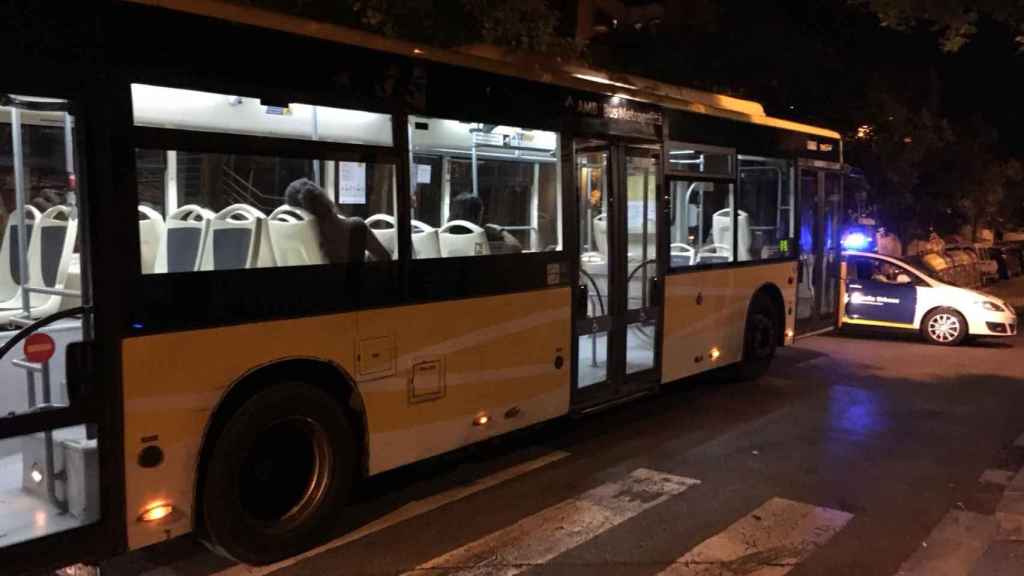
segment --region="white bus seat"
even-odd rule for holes
[[[273,250],[270,241],[266,217],[260,210],[245,204],[234,204],[218,212],[210,224],[203,252],[201,270],[218,270],[239,269],[274,266]]]
[[[215,215],[212,211],[190,203],[175,210],[166,219],[163,240],[158,251],[154,269],[155,273],[180,272],[190,272],[199,270],[210,224]]]
[[[607,242],[607,225],[606,214],[602,213],[597,216],[593,219],[593,239],[596,249],[603,257],[607,258],[608,253]]]
[[[372,215],[365,220],[367,226],[390,255],[392,259],[396,259],[397,249],[397,226],[394,216],[381,213]]]
[[[438,230],[440,252],[442,257],[476,256],[491,254],[485,230],[481,227],[471,222],[464,220],[453,220]],[[457,233],[452,230],[461,229],[469,231],[464,233]]]
[[[19,223],[19,213],[15,210],[9,215],[0,249],[0,282],[0,308],[16,307],[20,305],[20,287],[22,283],[20,276],[20,240],[18,235]],[[37,234],[36,222],[40,219],[40,212],[34,206],[25,206],[26,216],[26,235],[30,249],[34,238]]]
[[[670,257],[672,264],[677,265],[676,258],[680,260],[680,264],[688,266],[693,265],[696,258],[696,252],[692,246],[682,243],[670,243]]]
[[[708,244],[698,249],[695,260],[699,263],[708,263],[729,262],[732,258],[732,250],[731,245],[721,244]]]
[[[165,228],[164,220],[160,213],[150,207],[138,205],[141,270],[143,274],[154,273],[157,257],[164,234]]]
[[[69,266],[77,237],[77,220],[73,216],[73,209],[62,204],[51,208],[39,216],[29,248],[28,258],[29,268],[29,286],[64,289]],[[29,317],[40,318],[56,312],[61,306],[62,296],[31,292],[29,300],[30,306]],[[8,322],[11,318],[22,314],[20,301],[0,312],[0,321]]]
[[[275,260],[278,266],[295,266],[325,264],[326,260],[319,245],[319,238],[316,219],[313,215],[303,209],[284,204],[273,211],[268,218],[269,235]]]
[[[81,306],[82,302],[81,297],[81,261],[80,254],[76,252],[71,255],[63,289],[78,292],[80,296],[72,296],[68,295],[63,297],[59,306],[58,311]]]
[[[430,225],[412,218],[411,223],[413,258],[420,259],[428,259],[441,257],[438,231]]]
[[[733,244],[732,235],[732,212],[729,207],[715,212],[712,218],[712,243],[728,246],[731,250]],[[749,216],[745,211],[739,210],[737,214],[738,247],[737,256],[739,261],[747,261],[751,259],[750,249],[751,243],[751,234]]]

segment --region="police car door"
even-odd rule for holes
[[[900,267],[882,259],[868,256],[852,256],[848,259],[847,266],[845,316],[849,322],[869,325],[913,327],[917,300],[917,288],[914,275]]]

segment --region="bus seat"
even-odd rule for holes
[[[414,219],[411,221],[413,258],[420,259],[428,259],[441,257],[438,231],[430,225]]]
[[[256,208],[245,204],[234,204],[218,212],[210,223],[208,235],[203,251],[201,270],[219,270],[238,269],[273,266],[275,261],[269,235],[266,216]]]
[[[696,253],[692,246],[682,243],[670,243],[670,259],[673,266],[677,266],[681,265],[686,266],[690,266],[694,264]]]
[[[0,248],[0,264],[0,308],[7,308],[20,306],[20,287],[22,283],[20,277],[20,255],[18,230],[19,224],[18,211],[14,210],[9,216]],[[40,215],[39,211],[33,206],[25,206],[26,216],[26,234],[30,248],[37,230],[35,224],[39,221]]]
[[[485,230],[481,227],[471,222],[464,220],[453,220],[438,230],[440,253],[442,257],[453,257],[487,255],[491,254]],[[456,232],[459,228],[468,231],[463,233]]]
[[[150,207],[139,205],[138,209],[139,217],[139,229],[141,268],[143,274],[152,273],[155,269],[156,261],[165,229],[164,220],[160,213]]]
[[[593,238],[596,249],[603,257],[607,258],[608,254],[607,241],[607,225],[606,214],[602,213],[597,216],[593,219]]]
[[[316,219],[306,210],[288,205],[283,205],[273,211],[268,218],[269,235],[275,260],[278,266],[294,266],[324,264],[326,260],[320,247]]]
[[[732,228],[732,210],[728,208],[715,212],[712,218],[712,243],[727,246],[731,250],[733,245]],[[751,234],[749,216],[745,211],[739,210],[737,214],[738,247],[737,254],[738,261],[747,261],[751,259],[750,249],[751,245]]]
[[[67,206],[59,205],[50,208],[39,216],[30,242],[28,254],[29,272],[29,287],[39,287],[63,289],[77,237],[77,220],[73,215],[73,209]],[[53,313],[60,309],[63,296],[32,292],[29,299],[30,309],[29,314],[30,318],[39,318]],[[13,306],[7,307],[0,314],[0,322],[7,322],[11,319],[22,314],[20,298]]]
[[[394,216],[381,213],[372,215],[365,220],[365,223],[388,252],[393,260],[396,258],[397,248],[397,226]]]
[[[199,270],[210,223],[215,216],[213,212],[193,204],[189,204],[178,208],[169,214],[165,223],[164,236],[159,248],[154,268],[155,273],[178,272],[190,272]]]

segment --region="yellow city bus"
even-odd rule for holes
[[[0,324],[11,328],[0,341],[0,562],[11,571],[98,560],[193,532],[238,561],[261,565],[299,552],[327,534],[357,480],[567,414],[583,414],[659,390],[659,386],[712,369],[732,366],[739,377],[757,377],[797,331],[829,326],[834,309],[841,140],[836,132],[770,117],[754,102],[583,68],[548,66],[430,48],[225,2],[165,1],[55,4],[3,14],[3,47],[10,60],[23,63],[0,79]]]

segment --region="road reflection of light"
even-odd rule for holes
[[[866,389],[843,386],[837,386],[830,390],[828,402],[829,425],[833,430],[851,432],[864,435],[876,434],[883,430],[887,424],[880,396],[876,393]]]

